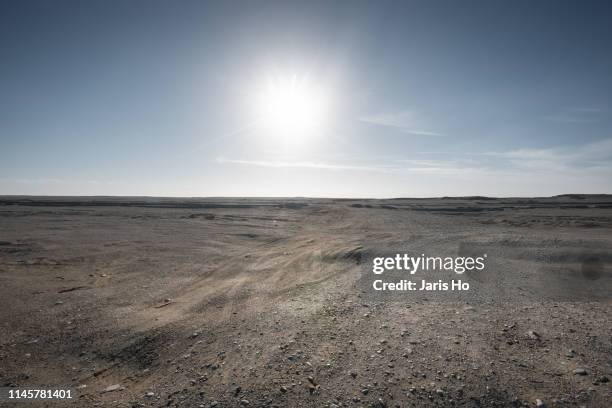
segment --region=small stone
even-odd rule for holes
[[[280,389],[280,391],[284,393],[287,392],[287,388],[285,386],[281,386]]]
[[[155,394],[152,392],[147,392],[146,394],[145,392],[145,397],[149,398],[154,396]]]
[[[535,340],[539,340],[541,336],[535,331],[533,330],[529,330],[527,333],[528,337],[531,339]]]
[[[601,383],[607,383],[609,382],[609,378],[605,376],[602,376],[597,379],[597,381]]]
[[[115,384],[109,386],[102,391],[104,393],[118,391],[123,389],[123,387],[119,384]]]
[[[546,406],[544,402],[540,399],[536,399],[536,407],[543,408],[547,407]]]
[[[369,393],[369,389],[367,388],[363,388],[361,391],[361,392],[363,395],[367,395]]]
[[[241,401],[240,399],[240,403],[242,406],[246,406],[250,404],[250,403],[251,402],[246,399],[242,399]]]
[[[573,370],[573,374],[577,375],[581,375],[583,376],[588,374],[587,370],[584,368],[577,368]]]

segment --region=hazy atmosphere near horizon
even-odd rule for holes
[[[612,3],[607,1],[468,1],[460,3],[437,1],[357,2],[180,1],[5,1],[0,4],[0,194],[75,195],[380,197],[413,197],[459,195],[542,196],[569,193],[612,193]]]

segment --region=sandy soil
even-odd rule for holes
[[[611,278],[612,246],[612,196],[569,196],[541,199],[488,199],[484,197],[392,200],[69,198],[0,197],[0,386],[73,388],[74,401],[23,403],[42,406],[176,407],[306,407],[535,406],[538,399],[548,406],[610,407],[612,366]],[[398,250],[453,255],[471,251],[489,252],[488,274],[465,276],[481,288],[463,297],[379,296],[369,290],[365,252]]]

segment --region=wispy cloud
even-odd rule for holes
[[[418,115],[412,111],[398,111],[400,112],[382,113],[359,118],[359,121],[380,126],[395,128],[405,133],[424,136],[443,136],[443,134],[422,127],[419,122]]]
[[[45,185],[52,184],[70,184],[75,182],[74,180],[53,178],[0,178],[0,183],[30,184],[41,184]],[[99,185],[110,185],[114,183],[109,181],[87,180],[81,180],[77,182],[84,184]]]
[[[444,159],[440,160],[426,159],[391,159],[365,165],[357,164],[343,164],[305,161],[297,162],[234,159],[222,157],[216,160],[217,163],[226,164],[275,168],[289,168],[318,169],[334,171],[354,171],[369,172],[402,174],[403,173],[424,174],[439,175],[459,175],[473,173],[483,170],[482,165],[478,161],[465,159]]]
[[[543,119],[549,121],[560,123],[574,124],[587,123],[593,123],[601,120],[601,114],[606,112],[605,108],[599,107],[588,106],[586,107],[576,107],[564,109],[556,113],[544,116]]]
[[[217,163],[242,165],[263,167],[284,168],[299,168],[314,169],[337,170],[362,171],[370,171],[383,172],[393,170],[392,166],[376,165],[369,166],[365,165],[351,165],[316,162],[309,162],[305,161],[299,162],[272,161],[262,160],[250,160],[234,159],[221,157],[216,160]]]
[[[536,149],[520,149],[503,152],[490,152],[485,154],[497,158],[508,163],[517,168],[547,171],[566,171],[605,170],[612,171],[612,139],[606,139],[579,146],[560,146],[548,148]]]
[[[309,161],[288,162],[284,161],[252,160],[234,159],[221,157],[216,160],[218,163],[276,168],[291,168],[318,169],[334,171],[354,171],[445,176],[449,177],[477,175],[518,175],[536,177],[545,174],[569,175],[602,174],[610,173],[612,178],[612,139],[606,139],[579,146],[560,146],[540,149],[526,148],[497,152],[446,153],[441,152],[416,154],[416,158],[404,159],[389,159],[363,165],[354,159],[350,164]]]

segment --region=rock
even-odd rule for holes
[[[536,399],[536,403],[535,401],[536,407],[542,408],[545,408],[546,406],[544,402],[540,399]]]
[[[154,396],[155,394],[152,392],[147,392],[146,394],[145,392],[145,397],[148,397],[149,398]]]
[[[531,339],[535,340],[539,340],[541,336],[535,331],[533,330],[529,330],[527,333],[528,337]]]
[[[380,408],[387,408],[387,405],[385,401],[381,398],[379,398],[377,402],[377,407]]]
[[[280,389],[281,392],[285,393],[287,392],[287,388],[285,386],[281,386]]]
[[[357,377],[357,373],[355,372],[350,372],[350,376],[353,378],[356,378]]]
[[[102,391],[102,393],[112,392],[121,390],[125,389],[119,384],[115,384],[109,386]]]
[[[214,407],[218,406],[218,402],[216,401],[212,401],[209,406],[210,408],[214,408]]]
[[[573,374],[577,375],[581,375],[583,376],[588,374],[587,370],[584,368],[577,368],[573,370]]]
[[[242,399],[241,401],[240,399],[240,405],[245,406],[249,405],[250,403],[251,402],[246,399]]]
[[[239,386],[237,386],[234,390],[233,392],[234,396],[238,396],[239,395],[241,391],[241,387]]]
[[[361,392],[363,395],[367,395],[369,393],[369,389],[367,388],[363,388],[361,391]]]
[[[609,378],[605,376],[602,376],[597,379],[597,381],[601,383],[607,383],[609,382]]]

